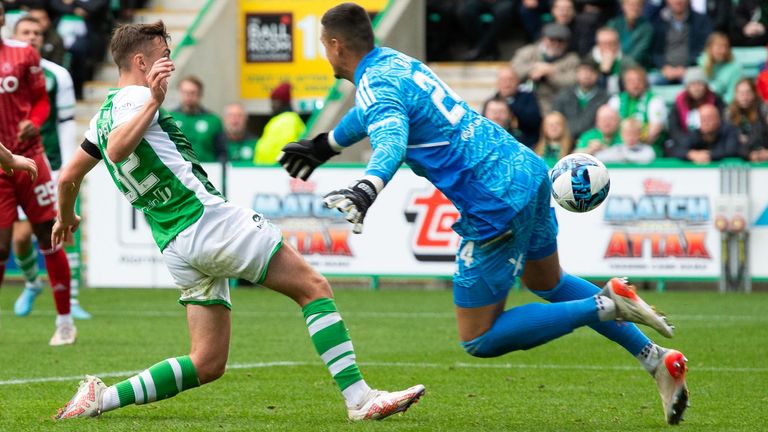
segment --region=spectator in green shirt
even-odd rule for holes
[[[646,67],[650,66],[650,51],[653,39],[653,27],[649,21],[642,16],[644,4],[644,0],[622,0],[621,5],[623,14],[610,20],[607,25],[617,31],[619,35],[622,51],[625,56],[631,58],[637,63]]]
[[[247,129],[248,115],[244,107],[241,103],[231,103],[224,108],[223,125],[226,138],[227,157],[229,161],[252,161],[257,140],[257,137]]]
[[[284,81],[271,92],[271,100],[273,116],[266,125],[262,135],[256,145],[254,163],[259,164],[275,164],[277,157],[284,146],[290,142],[298,141],[304,132],[305,126],[299,115],[291,110],[291,85]]]
[[[607,105],[604,105],[598,109],[596,116],[596,127],[585,132],[579,139],[576,147],[576,151],[590,154],[594,154],[611,146],[622,143],[619,133],[620,118],[616,110]]]
[[[178,126],[190,142],[199,162],[213,162],[226,160],[225,140],[222,122],[217,115],[206,110],[201,104],[203,92],[203,84],[200,79],[194,76],[187,76],[180,81],[178,86],[181,102],[179,108],[171,113]]]
[[[726,34],[719,32],[713,32],[707,40],[705,50],[699,58],[698,63],[706,75],[708,84],[713,91],[721,96],[725,103],[730,103],[733,101],[736,84],[742,76],[742,66],[734,58],[730,42]]]

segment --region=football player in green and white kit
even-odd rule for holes
[[[49,96],[50,110],[49,116],[40,129],[44,149],[51,168],[53,181],[48,189],[42,192],[48,196],[53,195],[58,172],[61,167],[75,151],[75,123],[74,119],[75,97],[72,79],[67,69],[48,60],[40,59],[46,81],[46,90]],[[31,312],[34,301],[42,290],[42,284],[38,276],[39,270],[36,250],[32,243],[32,226],[19,208],[19,220],[14,224],[13,239],[14,258],[26,281],[24,289],[14,305],[14,311],[17,316],[26,316]],[[13,38],[28,43],[40,53],[43,43],[43,28],[40,22],[31,16],[23,16],[15,23]],[[73,279],[71,283],[70,314],[77,319],[88,319],[92,316],[79,305],[78,291],[79,278],[74,276],[74,270],[79,269],[79,256],[72,257],[73,251],[67,250],[67,255],[70,260],[70,268],[73,272]]]
[[[349,335],[332,298],[332,292],[326,279],[306,263],[293,247],[283,243],[280,231],[258,213],[229,204],[209,182],[187,140],[169,114],[161,107],[174,66],[169,56],[165,26],[159,21],[154,24],[130,24],[119,27],[112,37],[111,50],[120,74],[118,88],[110,91],[102,107],[92,120],[85,142],[62,171],[59,180],[59,214],[52,235],[54,244],[66,241],[79,226],[80,218],[74,211],[74,202],[84,176],[102,159],[118,188],[133,205],[144,213],[170,272],[181,289],[180,301],[186,308],[191,344],[190,355],[166,359],[135,376],[109,387],[96,377],[86,376],[74,396],[58,413],[56,418],[90,417],[128,405],[154,402],[219,378],[225,371],[230,339],[230,299],[227,278],[236,277],[257,282],[289,297],[301,306],[312,342],[341,390],[351,420],[378,419],[405,410],[425,392],[421,384],[396,393],[369,389],[358,368]]]

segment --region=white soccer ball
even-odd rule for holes
[[[590,211],[599,206],[607,198],[610,188],[610,180],[608,171],[604,164],[593,156],[582,153],[575,153],[564,157],[550,170],[549,175],[552,185],[552,194],[556,202],[562,207],[567,210],[580,213]]]

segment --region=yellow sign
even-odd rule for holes
[[[292,84],[292,97],[300,106],[325,97],[335,80],[320,40],[320,19],[326,11],[341,2],[324,0],[240,0],[240,36],[239,44],[241,64],[241,98],[246,99],[269,99],[270,91],[284,80]],[[357,0],[356,2],[372,13],[381,12],[389,0]]]

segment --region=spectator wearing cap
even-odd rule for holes
[[[623,71],[622,76],[624,91],[612,97],[608,103],[612,107],[618,112],[621,119],[635,118],[641,122],[642,126],[641,140],[652,145],[659,156],[662,154],[662,145],[665,138],[664,132],[668,114],[668,110],[663,98],[654,94],[648,87],[648,82],[645,69],[640,66],[632,66]]]
[[[676,97],[669,119],[669,132],[671,140],[666,146],[674,148],[691,148],[689,141],[694,138],[692,132],[699,130],[701,126],[700,108],[705,105],[715,106],[719,112],[723,112],[725,107],[722,99],[709,88],[704,70],[697,68],[690,68],[686,73],[684,80],[685,89]],[[677,157],[681,157],[678,152]]]
[[[645,67],[650,66],[650,50],[653,39],[653,26],[642,14],[644,4],[644,0],[622,0],[621,5],[623,14],[612,19],[608,22],[607,26],[615,29],[618,33],[622,51],[625,57],[631,58],[637,63]]]
[[[567,27],[554,23],[549,23],[542,29],[542,37],[539,42],[525,46],[518,50],[511,62],[513,68],[521,79],[530,80],[534,86],[542,113],[547,113],[551,111],[552,103],[555,96],[559,91],[572,85],[576,82],[576,75],[575,71],[579,63],[579,59],[576,54],[566,52],[571,35],[570,31]]]
[[[768,3],[764,0],[739,0],[732,17],[733,23],[731,30],[732,41],[735,46],[763,46],[768,44]]]
[[[699,126],[692,131],[686,139],[676,143],[670,148],[669,155],[681,159],[691,161],[697,164],[704,164],[730,157],[747,158],[747,150],[745,146],[740,146],[736,129],[726,122],[722,122],[720,111],[717,107],[711,104],[704,104],[699,107]]]
[[[495,98],[503,98],[506,102],[511,112],[517,119],[517,127],[520,135],[515,135],[518,140],[526,146],[531,147],[538,141],[540,124],[542,117],[536,95],[531,90],[528,86],[521,86],[519,77],[513,69],[508,65],[502,65],[497,72],[497,82]]]
[[[247,129],[248,115],[243,105],[240,102],[228,104],[224,109],[223,120],[223,125],[226,141],[227,157],[228,161],[243,161],[252,162],[253,160],[257,137]]]
[[[305,125],[299,115],[291,109],[291,85],[286,81],[274,88],[270,96],[273,114],[272,118],[266,124],[262,135],[256,144],[254,159],[255,164],[268,165],[275,164],[277,157],[284,146],[290,142],[297,141],[304,133]]]
[[[651,84],[666,84],[679,83],[683,80],[687,67],[696,65],[697,60],[704,48],[705,43],[712,30],[709,18],[705,15],[692,11],[688,0],[666,0],[667,5],[659,14],[653,23],[654,29],[654,38],[652,48],[652,65],[659,70],[650,75]]]
[[[621,71],[635,64],[634,60],[624,57],[621,48],[618,32],[610,27],[603,27],[596,32],[596,44],[592,50],[591,55],[594,60],[599,66],[599,86],[607,91],[609,95],[613,95],[618,94],[621,90]]]
[[[554,99],[553,110],[564,115],[567,120],[567,124],[574,140],[578,138],[581,134],[594,127],[597,110],[608,101],[609,97],[606,91],[597,85],[599,77],[598,65],[591,58],[585,58],[579,65],[576,71],[577,84],[561,91]]]
[[[621,143],[621,138],[619,132],[620,121],[618,113],[614,109],[607,105],[603,105],[597,111],[595,123],[595,127],[587,131],[581,135],[577,143],[576,150],[582,152],[589,154],[594,154],[600,151]]]
[[[576,35],[576,25],[575,20],[576,12],[573,0],[554,0],[550,13],[552,17],[553,22],[569,28],[572,35]],[[571,37],[567,51],[572,52],[577,52],[577,37]]]
[[[171,113],[180,129],[189,141],[199,162],[205,162],[226,161],[225,141],[221,119],[215,114],[207,110],[202,106],[203,84],[201,80],[195,76],[188,76],[181,79],[178,84],[178,89],[181,101],[180,106]]]

